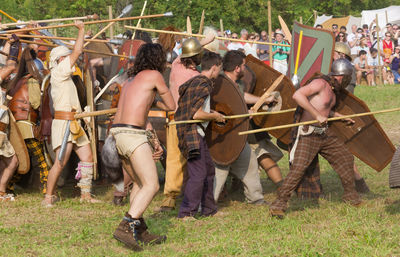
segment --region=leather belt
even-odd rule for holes
[[[169,112],[168,115],[168,120],[170,121],[174,120],[174,114],[176,113],[172,112]]]
[[[75,120],[74,116],[75,114],[75,112],[61,111],[55,111],[54,115],[54,119],[63,120]]]
[[[156,117],[165,118],[167,117],[167,113],[165,111],[157,110],[150,110],[148,114],[148,117]]]
[[[0,131],[2,132],[6,132],[6,130],[8,126],[8,124],[1,122],[0,123]]]
[[[144,130],[144,128],[139,126],[128,124],[120,124],[122,123],[118,124],[117,122],[117,124],[113,124],[112,123],[111,128],[116,128],[121,127],[126,128],[137,129]]]

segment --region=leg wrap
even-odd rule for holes
[[[89,193],[91,192],[93,173],[93,163],[91,162],[79,162],[77,170],[77,176],[80,172],[80,179],[78,184],[77,184],[81,189],[81,193]]]

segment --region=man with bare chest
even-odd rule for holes
[[[271,204],[270,211],[273,216],[282,218],[287,207],[287,203],[292,193],[299,184],[304,175],[307,168],[313,160],[316,155],[319,154],[324,157],[338,174],[341,180],[344,189],[343,200],[355,206],[360,205],[361,200],[355,188],[354,175],[353,169],[354,159],[352,155],[345,146],[328,127],[327,121],[328,117],[338,117],[342,116],[340,113],[333,111],[337,101],[336,94],[343,90],[342,85],[348,84],[344,81],[351,76],[352,68],[351,63],[344,59],[339,59],[332,64],[332,73],[328,76],[321,76],[311,81],[310,83],[296,91],[293,98],[302,110],[300,121],[318,120],[318,123],[311,125],[298,127],[296,139],[290,152],[290,172],[286,177],[283,184],[278,191],[278,198]],[[355,122],[347,118],[346,122]]]
[[[115,138],[116,146],[119,155],[122,159],[123,166],[135,184],[131,192],[130,199],[131,206],[129,210],[114,233],[114,237],[136,251],[142,250],[140,244],[151,244],[164,242],[167,237],[163,236],[152,235],[147,231],[147,227],[142,216],[148,206],[159,189],[157,170],[154,160],[159,159],[162,153],[162,149],[159,143],[150,145],[149,142],[149,134],[152,129],[151,125],[148,121],[148,112],[154,100],[155,94],[158,93],[163,101],[157,102],[157,107],[167,111],[175,110],[175,103],[169,90],[164,81],[162,74],[166,63],[165,55],[160,44],[144,44],[139,50],[133,69],[128,72],[129,78],[125,83],[122,89],[121,95],[113,125],[111,126],[110,133]],[[153,152],[151,146],[153,146]]]

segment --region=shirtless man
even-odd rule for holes
[[[354,159],[352,155],[343,144],[327,126],[327,121],[328,117],[337,117],[342,115],[334,111],[334,107],[336,104],[336,95],[343,89],[343,85],[347,85],[346,80],[350,79],[352,72],[352,66],[350,62],[344,59],[338,59],[332,65],[332,73],[328,76],[324,76],[314,79],[307,85],[296,91],[293,98],[303,110],[300,121],[318,120],[319,124],[299,127],[296,140],[290,154],[290,171],[284,180],[283,184],[278,191],[278,198],[271,204],[270,211],[273,216],[283,218],[289,198],[300,182],[307,168],[311,162],[318,153],[322,155],[331,165],[338,174],[341,180],[344,189],[343,200],[355,206],[361,205],[361,200],[355,188],[355,181],[353,169]],[[353,119],[346,120],[353,123]]]
[[[139,51],[132,72],[127,72],[130,77],[123,86],[117,110],[110,133],[114,136],[118,153],[122,158],[122,162],[125,169],[134,181],[136,185],[132,190],[130,198],[130,208],[114,233],[114,237],[132,249],[138,251],[142,250],[140,242],[145,244],[160,243],[166,240],[165,236],[150,235],[147,231],[147,227],[142,216],[148,206],[159,189],[157,170],[154,160],[160,158],[162,153],[162,149],[159,143],[152,145],[154,149],[154,155],[148,140],[149,130],[153,130],[148,120],[148,113],[157,91],[163,101],[158,102],[157,106],[166,111],[170,111],[175,110],[175,103],[171,94],[163,79],[162,73],[165,67],[166,61],[165,54],[160,44],[148,44],[142,45]]]

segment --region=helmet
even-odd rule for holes
[[[353,66],[347,59],[341,58],[339,59],[338,59],[333,62],[330,75],[337,76],[351,76],[353,72]]]
[[[335,49],[333,49],[337,52],[342,53],[349,57],[351,59],[352,59],[351,57],[351,53],[350,48],[346,43],[340,42],[336,42],[335,45]]]
[[[194,56],[202,52],[202,47],[199,41],[195,38],[190,38],[183,42],[182,47],[182,51],[181,58],[186,58]]]

